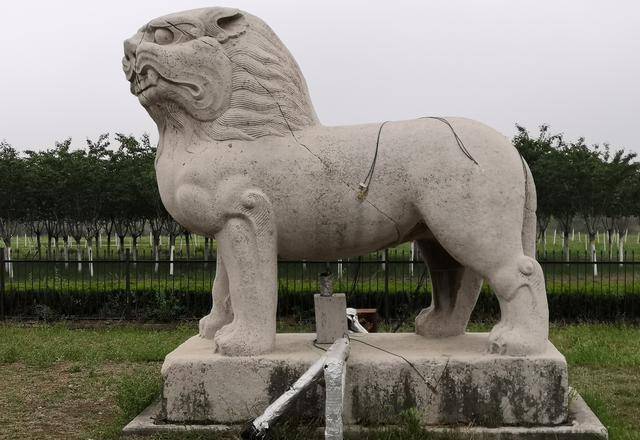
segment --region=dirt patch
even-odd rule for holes
[[[98,366],[64,363],[60,363],[48,368],[39,368],[18,364],[3,365],[0,369],[2,378],[0,385],[0,407],[5,408],[0,414],[0,439],[85,439],[92,438],[89,433],[100,431],[106,426],[111,426],[118,418],[120,413],[115,401],[120,376],[137,369],[160,370],[160,364],[109,364]]]

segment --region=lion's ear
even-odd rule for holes
[[[248,24],[245,16],[240,10],[229,8],[216,8],[212,11],[212,15],[207,19],[207,35],[214,37],[221,43],[225,42],[230,38],[234,38],[245,32]]]

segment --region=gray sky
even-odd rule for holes
[[[516,121],[534,130],[543,121],[572,138],[584,136],[589,143],[603,142],[640,152],[638,129],[640,110],[640,1],[560,0],[373,1],[351,0],[294,1],[238,0],[218,5],[238,7],[261,17],[271,26],[293,53],[305,74],[318,115],[325,125],[339,125],[412,118],[426,115],[470,117],[485,122],[511,137]],[[20,149],[52,147],[54,141],[73,136],[75,146],[103,132],[150,133],[157,140],[155,126],[129,90],[121,69],[122,41],[150,19],[173,11],[217,5],[209,1],[128,0],[94,1],[2,1],[0,9],[3,25],[1,44],[3,63],[0,72],[0,137]]]

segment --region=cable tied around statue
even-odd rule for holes
[[[358,199],[362,201],[366,199],[373,176],[378,156],[381,135],[383,127],[390,121],[385,121],[379,126],[374,154],[371,165],[367,174],[363,180],[359,185]],[[478,163],[470,153],[461,139],[451,124],[446,118],[433,116],[419,117],[418,119],[432,119],[440,121],[449,127],[459,148],[464,155],[476,165],[480,165]]]

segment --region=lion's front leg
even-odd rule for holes
[[[216,273],[212,290],[213,304],[211,312],[200,320],[199,325],[199,334],[202,338],[209,339],[213,339],[216,333],[224,326],[232,322],[233,316],[230,299],[228,274],[224,264],[222,254],[218,251],[216,259]]]
[[[225,355],[236,356],[256,355],[271,351],[275,344],[277,297],[277,232],[271,204],[268,199],[261,191],[251,190],[243,193],[234,213],[229,218],[220,232],[216,235],[228,277],[231,306],[233,310],[233,321],[221,329],[214,338],[217,351]]]

